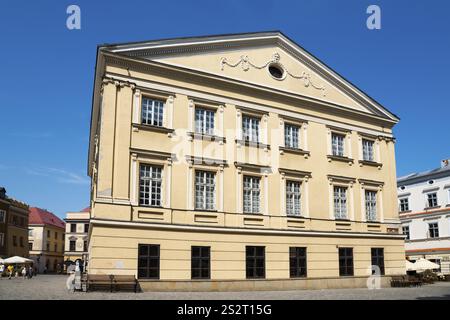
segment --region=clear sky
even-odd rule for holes
[[[0,185],[6,188],[9,196],[52,211],[62,217],[68,211],[81,209],[89,205],[89,181],[86,171],[91,102],[96,49],[97,44],[147,40],[164,38],[271,30],[280,30],[401,118],[395,129],[397,166],[398,175],[435,168],[443,158],[450,158],[449,94],[450,84],[450,0],[407,1],[348,0],[246,1],[242,0],[210,1],[77,1],[2,1],[0,6]],[[367,7],[373,3],[381,7],[381,30],[370,30],[366,27]],[[75,4],[81,8],[81,30],[68,30],[66,26],[67,6]]]

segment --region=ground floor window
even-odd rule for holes
[[[255,278],[265,278],[265,247],[261,246],[246,246],[246,278],[250,279]]]
[[[290,276],[291,278],[302,277],[306,277],[307,275],[306,251],[306,248],[302,247],[290,247],[289,257],[290,259]]]
[[[210,247],[193,246],[191,250],[191,275],[192,279],[210,279]]]
[[[353,266],[353,248],[339,248],[339,275],[342,276],[352,276],[354,275]]]
[[[145,279],[159,279],[160,273],[160,246],[152,244],[139,244],[138,249],[138,278]]]
[[[384,249],[382,248],[371,248],[371,256],[372,266],[378,266],[382,275],[386,274],[385,273],[384,262]],[[374,274],[374,270],[372,270],[372,274]]]

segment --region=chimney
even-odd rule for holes
[[[446,160],[442,160],[441,163],[441,168],[445,168],[450,166],[450,159],[444,159]]]

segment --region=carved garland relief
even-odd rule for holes
[[[276,51],[272,56],[272,58],[262,65],[259,66],[252,63],[247,55],[241,56],[239,60],[234,63],[229,62],[224,56],[220,60],[220,64],[222,72],[226,65],[233,68],[238,67],[240,64],[243,71],[248,71],[251,67],[260,70],[272,65],[277,65],[282,69],[285,74],[295,79],[302,80],[304,86],[307,87],[311,86],[315,89],[320,90],[323,96],[326,96],[325,86],[321,84],[319,85],[312,80],[311,76],[308,72],[304,71],[299,75],[296,75],[292,73],[280,63],[281,57]],[[284,80],[284,76],[283,79],[278,80]]]

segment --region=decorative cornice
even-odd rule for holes
[[[250,58],[246,55],[241,56],[237,62],[232,63],[228,62],[227,58],[223,57],[220,60],[220,66],[223,72],[225,65],[226,65],[232,68],[238,67],[240,65],[243,71],[248,71],[252,67],[259,70],[266,68],[271,64],[275,64],[282,68],[283,72],[293,78],[299,80],[303,80],[304,87],[308,87],[310,86],[316,89],[321,91],[321,93],[325,98],[326,94],[326,90],[323,84],[319,85],[314,82],[313,81],[310,74],[303,70],[301,74],[297,75],[291,72],[280,62],[281,58],[279,53],[275,52],[269,60],[263,64],[259,66],[251,62]],[[283,79],[278,80],[284,80],[284,76]]]
[[[187,162],[189,163],[201,165],[210,165],[215,166],[219,165],[221,166],[225,166],[227,165],[227,161],[226,160],[201,157],[186,155],[185,157]]]

